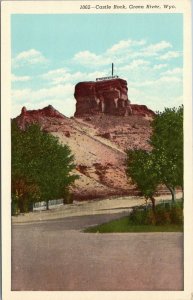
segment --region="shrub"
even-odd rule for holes
[[[132,224],[137,225],[143,225],[144,223],[144,222],[146,215],[146,211],[144,211],[136,209],[137,210],[133,210],[130,215],[129,217],[129,221],[130,220]]]
[[[63,197],[63,204],[72,204],[73,202],[73,198],[71,193],[67,190],[65,190]]]
[[[172,224],[179,225],[183,224],[183,204],[181,203],[176,203],[171,205],[167,203],[165,204],[160,204],[156,206],[156,208],[155,212],[150,208],[146,210],[141,210],[137,209],[135,210],[130,214],[129,219],[130,224],[135,225],[167,225]]]
[[[172,205],[170,214],[171,218],[171,223],[174,224],[183,224],[183,211],[182,207],[175,205],[177,206],[173,206]]]
[[[156,225],[156,218],[155,213],[151,210],[153,209],[148,209],[146,213],[146,217],[144,221],[144,225]]]
[[[11,215],[18,215],[19,213],[18,203],[17,200],[13,199],[11,203]]]
[[[160,207],[156,208],[155,219],[156,217],[156,225],[167,225],[171,223],[170,210],[171,209],[166,208],[162,206],[163,207]]]

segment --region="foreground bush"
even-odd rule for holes
[[[182,225],[183,223],[183,207],[181,203],[177,204],[168,205],[160,204],[162,205],[157,205],[154,213],[151,209],[143,210],[135,210],[130,214],[129,219],[130,223],[134,225],[167,225],[171,224],[178,225]]]

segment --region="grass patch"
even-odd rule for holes
[[[183,226],[182,224],[178,225],[177,224],[157,225],[133,225],[129,219],[129,216],[120,219],[111,221],[107,223],[103,224],[93,227],[88,228],[83,232],[92,233],[97,233],[95,232],[103,233],[124,232],[183,232]]]
[[[92,227],[87,228],[84,232],[96,233],[97,232],[102,233],[125,232],[183,232],[183,202],[181,201],[177,203],[162,203],[157,205],[155,212],[150,208],[135,208],[128,216],[115,220],[111,221],[107,223]]]

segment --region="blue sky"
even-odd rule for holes
[[[73,116],[75,109],[74,88],[75,84],[81,81],[89,81],[99,77],[111,75],[111,63],[114,62],[116,75],[127,80],[128,84],[128,96],[132,103],[143,104],[154,110],[162,110],[166,107],[179,106],[182,102],[182,78],[183,56],[183,23],[182,14],[96,14],[90,15],[86,14],[36,15],[25,14],[11,16],[11,41],[12,63],[12,117],[18,115],[23,105],[30,109],[38,109],[50,104],[67,116]]]

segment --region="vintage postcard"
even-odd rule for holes
[[[142,299],[187,300],[193,298],[193,228],[192,213],[193,209],[192,118],[192,96],[191,1],[161,1],[151,0],[97,1],[6,1],[2,2],[2,188],[2,300],[29,299]]]

